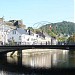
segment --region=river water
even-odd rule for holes
[[[34,51],[34,53],[30,53],[26,55],[19,56],[15,56],[9,57],[11,56],[4,57],[0,57],[0,75],[40,75],[38,74],[43,75],[44,75],[44,73],[48,72],[46,71],[50,72],[52,68],[56,68],[55,69],[59,68],[63,69],[61,68],[75,68],[75,52],[74,51],[64,50],[48,50],[48,51],[35,53]]]

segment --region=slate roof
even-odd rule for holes
[[[19,28],[15,29],[21,34],[27,34],[28,36],[28,34],[25,29]]]
[[[35,33],[44,38],[45,38],[45,35],[40,32],[37,32]]]
[[[46,32],[42,33],[47,37],[51,38],[50,34],[49,36]]]

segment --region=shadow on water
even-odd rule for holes
[[[27,66],[22,64],[22,57],[18,56],[17,59],[18,57],[18,62],[17,63],[15,62],[10,63],[7,61],[7,57],[3,56],[5,57],[0,57],[0,70],[2,70],[8,72],[20,74],[24,74],[27,75],[25,74],[30,75],[43,75],[56,74],[68,74],[69,75],[71,72],[71,74],[75,72],[75,67],[68,67],[64,68],[63,66],[63,68],[59,67],[53,67],[53,66],[50,68],[45,68],[35,67]],[[72,52],[70,53],[69,54],[70,57],[73,56],[74,52]],[[70,63],[73,63],[72,59],[69,59]],[[11,58],[13,58],[12,56]]]

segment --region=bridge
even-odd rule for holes
[[[5,62],[3,61],[8,59],[6,57],[2,57],[2,59],[0,56],[0,60],[1,60],[0,64],[2,64],[2,68],[3,67],[5,71],[8,71],[9,68],[9,71],[13,72],[17,72],[18,69],[20,73],[21,72],[26,73],[24,72],[31,73],[33,69],[35,71],[33,72],[40,74],[41,73],[45,74],[48,73],[46,74],[51,73],[51,74],[54,73],[52,74],[57,73],[65,73],[66,72],[67,73],[71,71],[72,69],[72,72],[75,72],[75,68],[56,68],[52,67],[47,69],[37,68],[33,68],[25,66],[22,64],[22,56],[20,57],[18,57],[18,63],[16,64],[12,63],[12,64],[8,62],[4,63]],[[75,45],[18,45],[14,46],[0,46],[0,54],[9,52],[13,51],[17,51],[17,50],[21,51],[27,49],[59,49],[60,51],[60,49],[64,50],[64,49],[68,50],[73,51],[75,50]],[[19,63],[19,61],[20,61],[20,62]],[[7,68],[7,66],[8,66],[8,67]],[[15,68],[14,69],[14,67],[15,67]],[[12,68],[12,69],[11,70],[11,68]],[[27,71],[25,71],[25,70],[26,70]]]
[[[75,45],[16,45],[14,46],[0,46],[0,53],[4,53],[3,52],[5,53],[13,51],[19,51],[29,49],[59,49],[66,50],[64,49],[68,50],[72,50],[71,51],[75,50]]]

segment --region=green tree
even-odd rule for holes
[[[34,29],[31,27],[26,28],[29,29],[34,32]]]
[[[67,41],[69,45],[70,44],[75,44],[75,34],[71,36],[70,36]]]

